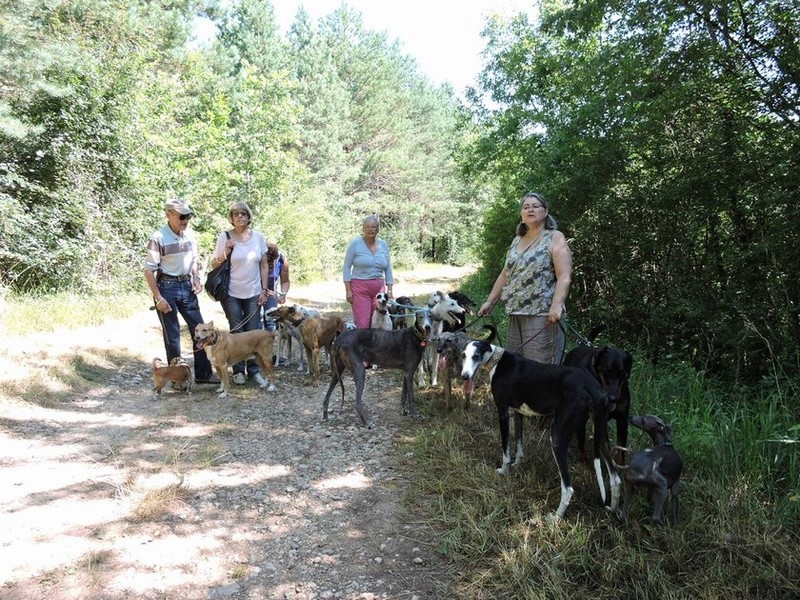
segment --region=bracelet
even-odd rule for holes
[[[286,297],[287,295],[287,293],[285,292],[279,292],[279,294],[278,295],[282,297]]]
[[[159,298],[155,300],[155,304],[156,306],[164,299],[163,297],[159,297]]]

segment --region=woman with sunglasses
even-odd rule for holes
[[[221,302],[231,333],[261,329],[261,307],[274,292],[268,289],[269,268],[266,240],[262,234],[252,229],[252,211],[245,202],[235,202],[229,207],[228,218],[233,227],[230,231],[223,232],[219,235],[210,267],[215,268],[226,261],[230,260],[230,279],[228,297]],[[266,387],[267,383],[260,371],[259,367],[254,359],[235,364],[233,368],[233,381],[237,384],[244,384],[249,376],[261,387]]]
[[[516,235],[507,254],[505,265],[498,277],[486,301],[479,309],[478,316],[489,315],[498,300],[503,300],[509,317],[508,343],[507,348],[538,362],[552,364],[561,364],[563,360],[566,336],[559,322],[565,311],[565,302],[571,281],[572,263],[571,253],[565,236],[558,230],[556,221],[549,213],[549,203],[541,193],[529,192],[521,199],[520,210],[521,221],[517,226]]]
[[[189,221],[195,214],[187,200],[176,198],[167,201],[164,206],[167,223],[153,234],[148,242],[144,276],[152,295],[161,325],[168,362],[181,355],[180,342],[180,326],[178,314],[182,316],[188,327],[193,341],[196,326],[204,321],[200,311],[197,295],[202,289],[198,268],[198,246],[193,232],[188,229]],[[220,384],[203,349],[194,353],[194,370],[196,383]]]

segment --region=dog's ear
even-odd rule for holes
[[[623,367],[627,375],[630,375],[632,371],[633,361],[633,357],[629,352],[625,351],[625,357],[623,363]]]
[[[205,323],[208,327],[213,327],[214,325],[213,319],[212,321],[207,321],[209,322]]]
[[[601,358],[607,350],[607,347],[602,347],[592,352],[592,357],[590,365],[590,371],[595,377],[599,377],[598,365],[601,364]]]

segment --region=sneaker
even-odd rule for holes
[[[266,380],[263,375],[259,372],[257,372],[253,377],[254,381],[257,383],[260,388],[265,388],[268,384]]]
[[[210,384],[217,385],[221,383],[218,377],[214,375],[213,375],[207,379],[197,379],[196,378],[195,383],[200,384]]]
[[[245,373],[235,373],[233,377],[233,382],[238,385],[242,385],[246,383],[246,378],[244,374]]]

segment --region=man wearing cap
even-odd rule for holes
[[[198,246],[193,232],[188,229],[189,221],[195,214],[187,200],[176,198],[167,201],[164,206],[167,223],[152,235],[147,246],[147,254],[144,273],[147,284],[152,294],[158,316],[161,323],[168,362],[181,355],[180,346],[180,327],[178,313],[182,316],[188,327],[193,341],[196,326],[204,321],[200,311],[197,294],[202,290],[198,269]],[[200,383],[219,383],[204,349],[194,353],[195,382]]]

